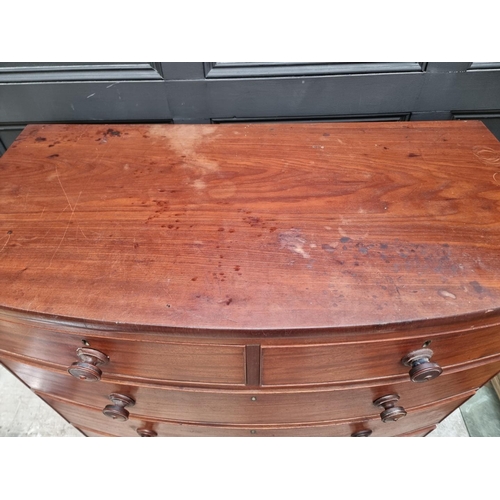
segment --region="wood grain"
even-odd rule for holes
[[[246,358],[246,384],[252,386],[259,386],[261,383],[261,346],[258,344],[251,345],[247,345],[245,348]]]
[[[102,322],[204,329],[254,329],[339,328],[460,317],[499,309],[500,281],[498,276],[500,176],[498,143],[480,122],[417,123],[201,125],[31,125],[0,160],[0,303],[2,307]]]
[[[207,436],[228,437],[232,436],[241,437],[285,437],[289,436],[298,437],[347,437],[361,429],[371,429],[373,437],[382,437],[416,432],[420,435],[420,429],[437,423],[459,405],[472,395],[468,393],[430,405],[414,409],[410,415],[390,425],[384,423],[379,419],[369,419],[349,424],[345,423],[324,425],[265,427],[253,427],[210,426],[154,421],[147,421],[131,418],[126,422],[120,423],[114,422],[102,416],[99,411],[88,408],[83,408],[45,394],[41,395],[49,404],[86,434],[91,436],[108,435],[137,437],[136,429],[146,425],[156,431],[160,437],[166,436],[177,437],[200,437]]]
[[[29,125],[0,161],[0,353],[3,363],[62,414],[90,434],[135,435],[139,426],[165,435],[350,435],[369,425],[376,435],[422,435],[500,370],[500,281],[498,271],[500,239],[500,145],[480,122],[423,123],[206,125]],[[428,342],[444,372],[439,378],[423,384],[411,383],[400,358]],[[76,360],[76,349],[84,344],[109,356],[100,382],[86,383],[69,376],[66,368]],[[409,415],[395,424],[382,424],[373,400],[394,393]],[[129,422],[117,424],[101,414],[113,392],[135,399]]]
[[[398,436],[396,437],[424,437],[431,432],[436,429],[437,425],[434,425],[416,430],[412,432],[405,433]]]
[[[38,328],[26,323],[8,322],[0,318],[0,352],[30,358],[32,363],[45,363],[60,369],[66,369],[77,360],[76,349],[82,346],[83,339],[91,347],[107,354],[111,362],[102,367],[104,380],[116,379],[197,385],[228,386],[293,386],[360,382],[390,377],[408,379],[409,368],[402,365],[401,360],[408,353],[428,344],[434,353],[432,360],[445,369],[474,360],[496,356],[500,351],[500,327],[493,326],[435,335],[412,337],[413,331],[401,330],[397,339],[370,341],[353,335],[350,342],[323,343],[319,342],[298,344],[268,345],[265,338],[261,339],[262,344],[238,345],[220,345],[215,338],[208,344],[169,342],[161,338],[145,341],[141,333],[127,338],[109,338],[82,331],[79,336],[72,332]]]
[[[66,369],[77,360],[76,348],[83,347],[82,340],[89,346],[109,356],[109,362],[102,367],[103,379],[118,377],[135,380],[177,383],[244,386],[246,377],[245,364],[245,346],[232,345],[158,342],[138,341],[134,338],[117,340],[86,335],[78,336],[65,333],[38,329],[0,320],[0,352],[24,356],[34,362],[43,362],[56,367]]]
[[[491,381],[493,387],[496,393],[498,398],[500,399],[500,376],[498,375],[497,374]]]
[[[444,368],[495,355],[500,352],[500,328],[495,326],[456,333],[445,334],[436,336],[406,339],[404,331],[400,332],[402,338],[397,340],[357,341],[334,344],[262,346],[262,386],[274,386],[324,384],[347,381],[378,379],[409,373],[409,368],[401,364],[401,359],[407,354],[426,345],[433,351],[432,361]]]
[[[429,383],[417,384],[411,382],[387,383],[380,381],[375,385],[355,388],[347,386],[332,389],[298,390],[245,390],[229,390],[167,387],[161,388],[109,382],[88,383],[80,381],[63,372],[59,373],[21,364],[2,357],[2,362],[30,386],[33,390],[87,407],[101,410],[109,403],[108,396],[112,393],[120,393],[132,398],[137,402],[130,410],[131,417],[142,419],[168,420],[177,422],[222,425],[272,425],[325,423],[346,420],[351,421],[378,418],[381,410],[372,404],[375,399],[388,394],[397,394],[401,397],[397,404],[407,410],[461,394],[478,388],[500,371],[500,362],[486,364],[443,375]]]

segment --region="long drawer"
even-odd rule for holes
[[[402,434],[395,437],[424,437],[431,432],[436,429],[437,425],[433,425],[425,428],[419,429],[418,429],[412,432]]]
[[[382,410],[372,404],[375,399],[390,394],[400,395],[399,405],[408,408],[419,406],[454,396],[478,388],[500,371],[500,362],[487,364],[468,369],[466,365],[460,370],[425,383],[402,382],[361,387],[326,388],[311,390],[222,390],[140,386],[105,382],[91,383],[80,381],[63,372],[59,373],[3,359],[3,363],[13,371],[34,390],[54,395],[83,405],[101,409],[109,403],[108,396],[112,393],[119,393],[133,398],[136,403],[130,410],[130,414],[138,418],[148,417],[183,422],[218,424],[261,425],[325,422],[345,419],[349,420],[376,417]]]
[[[372,431],[371,436],[376,437],[389,436],[396,434],[411,434],[416,432],[419,436],[420,430],[426,428],[426,433],[430,431],[434,425],[440,421],[474,393],[471,392],[430,405],[413,409],[407,417],[391,424],[384,424],[378,419],[369,419],[362,421],[329,425],[268,427],[262,428],[218,426],[208,426],[152,421],[131,418],[125,422],[117,422],[105,417],[100,411],[92,408],[84,407],[60,400],[45,394],[39,394],[44,399],[56,410],[74,425],[79,428],[87,435],[94,435],[95,432],[115,436],[138,436],[138,429],[146,429],[154,432],[159,436],[191,436],[196,437],[211,436],[230,437],[260,436],[267,437],[275,436],[282,437],[290,436],[305,437],[347,437],[362,431]]]
[[[395,436],[396,437],[424,437],[436,428],[436,424],[428,427],[419,429],[415,431],[410,432]],[[80,430],[88,437],[116,437],[110,434],[99,432],[81,427]],[[317,437],[340,437],[342,436],[326,435],[325,434]],[[292,433],[288,436],[290,437],[298,436],[294,433]],[[264,437],[270,437],[270,435],[261,435]],[[233,436],[231,433],[228,437]],[[214,434],[210,434],[207,436],[211,436]],[[165,437],[169,437],[169,435],[165,435]],[[317,436],[316,434],[310,437]],[[184,434],[181,436],[185,436]],[[254,435],[257,436],[257,434]],[[202,437],[202,435],[199,436]]]
[[[432,361],[445,368],[454,365],[500,353],[500,327],[495,326],[468,331],[411,338],[410,332],[406,338],[383,341],[340,343],[333,343],[318,345],[306,345],[262,346],[262,386],[271,386],[325,384],[346,381],[377,379],[397,375],[408,375],[409,369],[401,363],[402,358],[411,352],[427,347],[433,350]]]
[[[102,369],[104,379],[108,376],[122,376],[130,379],[153,380],[187,383],[227,385],[244,385],[246,381],[245,368],[245,345],[217,345],[209,344],[148,342],[97,337],[92,335],[78,336],[0,320],[0,352],[13,353],[51,364],[66,367],[77,361],[76,349],[82,346],[82,339],[93,348],[109,356],[109,362]]]

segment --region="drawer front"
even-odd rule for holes
[[[431,432],[436,429],[437,425],[433,425],[425,428],[419,429],[415,431],[406,433],[397,436],[400,437],[424,437]]]
[[[421,435],[422,429],[426,429],[426,433],[433,429],[435,425],[449,414],[474,393],[469,393],[436,404],[414,410],[408,417],[390,425],[384,424],[378,419],[371,419],[360,422],[347,423],[331,425],[292,427],[288,426],[259,428],[243,427],[206,426],[189,424],[158,422],[131,418],[125,422],[117,422],[105,417],[100,411],[92,408],[80,406],[53,398],[44,394],[42,398],[75,426],[81,429],[88,436],[123,436],[138,437],[137,430],[143,428],[156,432],[159,437],[202,437],[207,436],[230,437],[293,437],[348,437],[357,432],[365,430],[372,430],[371,437],[384,437],[398,435]]]
[[[82,427],[78,429],[86,436],[89,437],[119,437],[117,436],[116,436],[91,430]]]
[[[429,348],[434,352],[431,361],[437,363],[443,368],[488,356],[492,356],[500,353],[500,327],[495,326],[466,332],[397,340],[316,345],[274,346],[262,346],[262,386],[304,385],[366,380],[402,375],[408,375],[410,368],[403,365],[400,360],[409,353],[422,348],[425,343],[430,340]]]
[[[500,362],[485,365],[444,375],[433,381],[418,384],[405,382],[355,388],[322,389],[313,391],[297,390],[197,390],[185,388],[161,388],[102,382],[92,384],[80,381],[63,372],[59,373],[48,371],[3,359],[3,363],[10,368],[34,390],[98,409],[110,404],[108,397],[111,393],[119,393],[133,398],[137,404],[129,409],[131,415],[137,418],[155,418],[180,422],[215,424],[262,425],[315,423],[378,417],[382,409],[373,405],[373,400],[389,394],[397,394],[401,397],[398,405],[409,408],[425,405],[476,389],[485,383],[500,370]]]
[[[86,340],[91,347],[109,356],[109,363],[100,367],[103,373],[102,378],[117,376],[147,380],[158,380],[170,382],[205,384],[245,385],[245,347],[241,345],[218,345],[187,343],[164,343],[117,340],[86,335],[79,336],[72,334],[60,333],[34,327],[30,327],[0,320],[0,351],[22,355],[37,360],[67,368],[77,360],[76,349],[83,346],[82,340]]]

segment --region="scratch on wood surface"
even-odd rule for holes
[[[483,163],[487,165],[496,165],[500,164],[500,151],[495,150],[489,147],[483,146],[474,146],[473,149],[473,154]]]
[[[497,173],[493,174],[493,180],[494,180],[496,184],[500,185],[500,183],[498,179],[497,180],[497,175],[500,174],[500,172],[495,172]]]
[[[65,238],[70,225],[76,209],[79,200],[82,193],[82,191],[80,191],[79,195],[75,204],[75,206],[72,210],[68,223],[64,232],[63,236],[60,241],[51,258],[49,264],[46,269],[49,269],[55,256],[62,244]],[[68,203],[69,205],[69,201],[68,199]]]
[[[25,201],[23,209],[23,211],[26,211],[27,201],[30,191],[30,189],[28,189],[28,191],[25,197]]]
[[[57,167],[57,163],[55,167],[56,171],[56,175],[60,185],[66,198],[71,210],[73,210],[73,208],[71,204],[67,194],[60,179]],[[80,193],[81,195],[81,192]]]
[[[187,309],[182,312],[186,315],[189,316],[206,321],[206,317],[200,314],[196,314],[196,313],[189,309]]]
[[[219,294],[219,298],[223,297],[222,296],[221,288],[220,284],[220,280],[218,278],[217,280],[218,290]]]
[[[75,142],[78,142],[83,135],[84,135],[86,131],[86,127],[84,127],[84,131],[76,138]],[[65,162],[66,164],[68,163],[66,162]]]
[[[4,249],[7,245],[9,241],[12,234],[10,231],[7,235],[7,239],[6,241],[0,250],[0,252],[4,250]]]
[[[41,216],[42,218],[44,211],[45,213],[46,208],[45,206],[40,214],[39,219],[41,219]]]
[[[88,239],[84,232],[79,225],[78,228],[81,232],[85,238],[86,240],[90,241],[89,238]]]

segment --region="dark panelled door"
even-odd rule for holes
[[[376,121],[401,120],[482,119],[500,138],[500,63],[419,63],[415,62],[369,63],[304,63],[300,62],[274,63],[201,62],[190,63],[0,63],[0,153],[8,147],[27,123],[135,123],[139,122],[218,123],[233,121]]]

